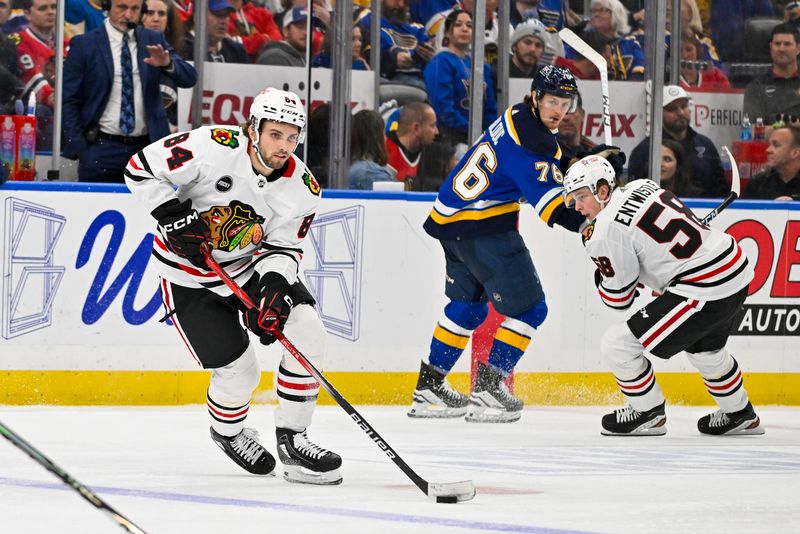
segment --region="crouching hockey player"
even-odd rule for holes
[[[636,180],[620,188],[615,188],[615,171],[605,158],[590,155],[575,163],[568,171],[564,180],[565,204],[573,206],[592,223],[582,234],[586,251],[596,266],[595,281],[602,301],[611,308],[622,310],[630,308],[642,284],[661,294],[625,321],[617,323],[606,332],[601,343],[601,352],[610,365],[628,405],[602,417],[602,434],[607,435],[662,435],[666,433],[665,399],[656,381],[651,362],[644,355],[644,350],[659,358],[668,359],[683,350],[702,376],[708,390],[721,409],[699,419],[697,426],[701,433],[714,435],[763,434],[763,429],[745,391],[740,366],[726,349],[727,340],[745,300],[753,273],[745,253],[732,236],[703,224],[679,199],[650,180]]]
[[[151,144],[131,158],[126,169],[126,183],[137,199],[144,203],[159,225],[152,252],[160,275],[164,306],[197,364],[212,371],[207,397],[212,439],[235,463],[251,473],[263,475],[273,472],[276,460],[258,441],[256,432],[244,426],[252,395],[262,375],[244,323],[266,346],[276,341],[267,329],[275,324],[319,370],[325,357],[325,329],[314,307],[315,301],[297,276],[303,240],[309,231],[320,199],[320,187],[301,160],[292,153],[304,137],[306,117],[302,102],[294,93],[268,88],[253,99],[248,124],[239,130],[225,126],[209,126],[171,136]],[[289,353],[284,351],[277,377],[278,407],[275,412],[277,449],[286,481],[316,484],[339,484],[341,457],[311,442],[306,433],[317,401],[319,385]],[[261,309],[248,311],[206,264],[199,250],[208,244],[215,259],[251,296]]]

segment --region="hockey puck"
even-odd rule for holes
[[[458,502],[458,498],[455,496],[437,496],[436,498],[436,502],[439,503],[444,503],[453,504]]]

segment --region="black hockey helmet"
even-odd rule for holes
[[[542,99],[545,94],[552,94],[556,96],[567,98],[576,99],[578,94],[578,88],[575,78],[570,71],[565,68],[552,65],[545,65],[535,73],[532,83],[531,90],[536,92],[535,99],[538,101]]]

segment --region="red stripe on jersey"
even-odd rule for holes
[[[230,414],[221,412],[216,409],[209,403],[207,403],[207,406],[210,411],[222,418],[228,418],[230,419],[237,418],[242,415],[246,414],[249,410],[249,406],[240,411],[236,413]]]
[[[622,383],[618,381],[618,384],[621,390],[626,391],[632,391],[634,392],[646,388],[654,379],[654,375],[652,371],[651,371],[646,378],[641,384],[637,385],[629,385]]]
[[[129,160],[128,165],[129,165],[135,169],[140,171],[143,170],[136,162],[132,156]]]
[[[709,278],[727,270],[731,268],[741,257],[742,253],[742,249],[737,244],[737,252],[734,258],[724,265],[707,273],[692,278],[684,279],[679,280],[682,282],[694,282]]]
[[[641,344],[646,348],[667,329],[679,319],[692,309],[697,307],[699,301],[695,300],[692,300],[681,308],[670,318],[654,333]]]
[[[307,390],[318,389],[320,385],[318,382],[304,384],[287,382],[278,377],[277,383],[281,386],[289,389],[300,390]]]
[[[620,298],[615,298],[610,296],[606,294],[601,290],[602,286],[598,286],[598,291],[603,299],[610,302],[624,302],[630,300],[632,295],[634,294],[637,289],[636,285],[628,294]]]
[[[186,338],[180,326],[176,316],[173,313],[172,320],[173,326],[175,327],[190,353],[197,363],[202,367],[202,363],[197,356]],[[173,307],[170,299],[171,295],[169,291],[169,282],[163,278],[161,279],[162,293],[168,313],[174,311],[174,307]]]
[[[741,369],[737,374],[726,383],[721,385],[717,385],[713,386],[706,382],[707,389],[712,390],[723,390],[728,389],[734,385],[741,380],[742,376]]]

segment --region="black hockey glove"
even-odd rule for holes
[[[621,176],[624,170],[624,166],[627,160],[626,154],[619,147],[611,145],[601,144],[591,149],[589,152],[582,152],[577,155],[579,159],[591,155],[598,155],[607,159],[614,169],[615,173],[617,177]]]
[[[165,232],[169,247],[175,254],[186,259],[199,268],[207,271],[208,267],[200,251],[202,244],[208,243],[211,248],[211,231],[206,223],[192,207],[192,199],[187,199],[180,203],[177,199],[173,199],[158,207],[151,212]]]
[[[268,272],[260,278],[258,285],[257,303],[260,308],[247,310],[244,314],[244,322],[246,327],[259,336],[261,343],[267,346],[277,340],[270,331],[273,327],[282,331],[291,311],[293,304],[291,296],[291,287],[286,279],[280,274],[273,272]]]

